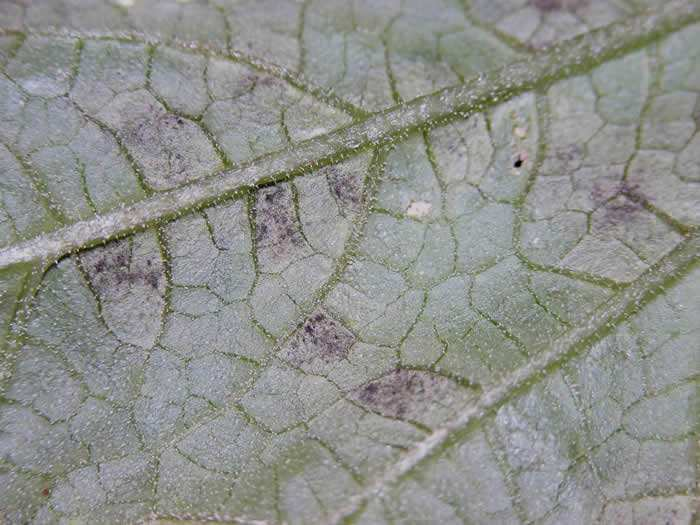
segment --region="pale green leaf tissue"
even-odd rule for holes
[[[694,0],[5,0],[0,9],[0,524],[228,523],[235,524],[689,524],[697,518],[700,349],[700,4]]]

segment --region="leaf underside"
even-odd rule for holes
[[[691,523],[696,505],[700,351],[700,3],[688,0],[378,0],[244,0],[11,0],[0,3],[0,506],[2,523],[582,523]]]

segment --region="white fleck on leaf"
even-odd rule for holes
[[[425,217],[429,215],[432,209],[432,204],[428,202],[424,201],[414,201],[409,204],[406,213],[409,217],[416,218],[421,218]]]

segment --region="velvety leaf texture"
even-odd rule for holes
[[[0,524],[224,523],[249,524],[692,524],[697,517],[700,344],[700,2],[686,0],[3,0],[0,11]]]

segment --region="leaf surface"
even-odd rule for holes
[[[4,2],[0,7],[0,111],[4,124],[0,130],[0,381],[0,516],[9,523],[99,522],[364,523],[666,523],[690,523],[696,490],[700,216],[699,98],[700,84],[700,9],[696,2],[482,1],[462,2],[169,2],[61,1]]]

